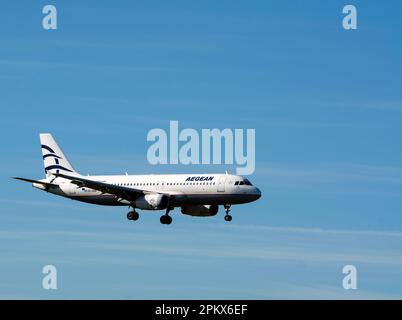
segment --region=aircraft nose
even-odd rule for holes
[[[256,200],[260,198],[261,197],[261,193],[260,188],[259,190],[256,186],[255,191]]]

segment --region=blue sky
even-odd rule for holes
[[[399,1],[352,1],[358,11],[358,30],[346,31],[342,27],[344,1],[146,1],[117,1],[107,4],[96,1],[6,1],[0,13],[0,99],[2,111],[0,126],[3,150],[0,171],[2,184],[0,202],[0,298],[124,298],[258,298],[325,298],[346,299],[402,297],[402,145],[400,141],[402,130],[402,6]],[[149,165],[146,158],[148,130],[158,127],[168,129],[170,120],[178,120],[181,128],[256,128],[256,171],[250,178],[264,193],[258,202],[233,208],[233,223],[224,223],[222,212],[210,219],[190,218],[174,210],[174,223],[168,227],[159,224],[159,213],[143,212],[139,221],[133,224],[126,219],[126,209],[91,206],[43,193],[9,177],[16,176],[42,178],[43,168],[38,139],[39,132],[52,132],[76,168],[83,174],[210,172],[235,171],[235,166],[217,166]],[[58,291],[46,291],[41,288],[41,268],[52,263],[58,268]],[[44,31],[41,26],[43,5],[55,4],[58,11],[58,31]],[[342,266],[354,264],[358,271],[358,290],[348,292],[342,288]]]

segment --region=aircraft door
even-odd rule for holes
[[[227,176],[225,175],[221,175],[223,176],[220,176],[217,187],[217,191],[220,192],[224,192],[225,190],[225,185]]]

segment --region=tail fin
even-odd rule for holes
[[[52,173],[58,173],[62,172],[71,174],[75,175],[79,175],[72,166],[58,145],[54,139],[51,134],[47,133],[40,134],[40,139],[41,145],[44,164],[45,172],[46,176],[48,176]]]

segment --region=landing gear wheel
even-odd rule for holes
[[[169,203],[168,203],[166,208],[166,212],[165,215],[161,216],[160,221],[162,224],[166,224],[168,225],[172,223],[172,217],[171,217],[168,215],[170,211],[174,209],[174,207],[169,206]]]
[[[232,216],[229,214],[231,205],[229,204],[225,205],[224,206],[226,214],[224,218],[226,220],[224,221],[230,222],[232,220]]]
[[[139,216],[138,212],[134,211],[133,210],[133,215],[132,220],[135,221],[139,219]]]
[[[130,221],[131,220],[135,221],[139,219],[139,214],[135,211],[131,211],[127,213],[127,217]]]
[[[172,223],[172,217],[171,217],[168,215],[163,215],[162,217],[161,215],[160,221],[162,224],[166,224],[168,225]]]

